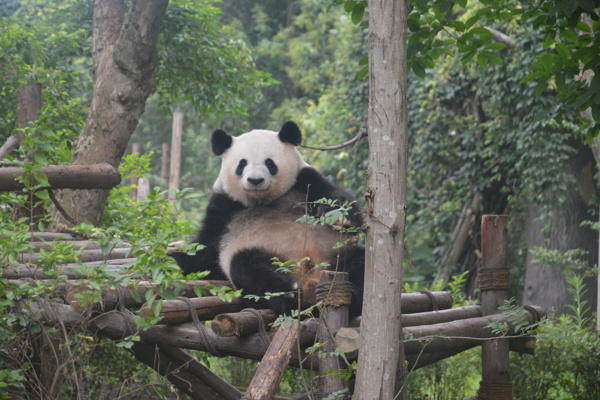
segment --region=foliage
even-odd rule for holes
[[[206,0],[178,0],[170,2],[161,33],[159,44],[162,60],[155,73],[156,84],[155,89],[163,101],[179,103],[189,101],[197,111],[211,115],[227,113],[245,114],[248,101],[253,101],[258,94],[257,89],[264,85],[273,83],[267,74],[256,69],[252,57],[242,41],[231,40],[231,29],[220,25],[218,21],[219,10]]]
[[[588,317],[590,313],[586,301],[581,298],[588,289],[584,287],[580,267],[588,268],[580,260],[581,252],[577,251],[562,252],[537,248],[534,252],[537,262],[542,262],[547,265],[557,262],[567,266],[564,271],[565,278],[571,287],[569,291],[573,297],[572,314],[563,314],[558,319],[545,321],[537,330],[538,345],[534,357],[513,355],[511,361],[515,399],[595,399],[600,391],[600,333],[595,330],[595,319]]]
[[[132,342],[115,343],[90,337],[85,328],[87,321],[82,321],[82,325],[67,329],[59,325],[57,329],[43,326],[39,313],[26,312],[35,305],[47,305],[49,301],[61,301],[54,288],[65,283],[66,277],[59,275],[59,264],[78,262],[82,250],[75,250],[72,243],[56,242],[39,251],[40,260],[37,264],[48,277],[43,283],[23,281],[11,282],[0,278],[0,386],[8,388],[12,391],[26,387],[40,398],[44,397],[37,364],[30,356],[33,346],[41,346],[42,340],[57,336],[62,344],[59,354],[63,367],[56,371],[56,378],[66,382],[56,388],[56,396],[63,398],[114,398],[127,395],[131,398],[173,398],[173,392],[170,384],[117,348],[130,346]],[[98,243],[104,254],[109,254],[116,245],[126,241],[131,244],[131,253],[139,260],[126,267],[124,273],[115,272],[109,265],[89,266],[83,263],[79,272],[88,276],[76,283],[89,285],[92,289],[82,297],[88,301],[97,301],[102,286],[126,285],[149,276],[158,286],[145,294],[146,307],[151,307],[155,314],[161,309],[161,299],[171,299],[176,297],[182,284],[181,272],[172,259],[168,257],[166,244],[190,233],[191,223],[174,215],[170,204],[159,190],[152,192],[149,199],[137,203],[129,200],[130,187],[116,188],[112,193],[105,222],[111,224],[106,228],[98,228],[83,224],[74,228]],[[4,206],[0,211],[0,249],[4,250],[0,258],[1,269],[14,267],[18,253],[34,253],[30,230],[46,227],[46,217],[43,224],[30,225],[24,218],[13,222],[11,215],[12,208],[27,201],[27,196],[9,193],[1,195]],[[131,156],[122,164],[121,171],[127,177],[134,174],[143,176],[148,166],[148,157]],[[33,158],[31,163],[24,164],[34,177],[41,158]],[[31,192],[44,183],[44,176],[40,175],[41,182],[24,180]],[[137,327],[141,328],[153,322],[153,318],[137,318]]]

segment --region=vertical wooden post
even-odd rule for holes
[[[173,118],[171,152],[170,166],[168,188],[169,200],[174,203],[175,199],[174,190],[179,189],[180,170],[181,160],[181,148],[183,124],[183,114],[180,112],[175,112]]]
[[[19,91],[18,126],[21,129],[28,127],[32,122],[37,120],[39,117],[42,104],[42,83],[33,83],[20,86]],[[21,142],[26,137],[20,131],[18,135]]]
[[[161,179],[163,183],[164,181],[165,186],[168,186],[169,174],[170,152],[170,147],[168,143],[164,143],[162,144],[161,167]]]
[[[508,299],[509,277],[509,272],[507,264],[507,216],[483,215],[481,227],[482,239],[482,262],[479,272],[479,282],[481,293],[481,306],[483,315],[497,314],[500,306]],[[483,342],[482,347],[482,379],[477,399],[484,400],[512,400],[512,387],[510,381],[509,352],[509,343],[507,339],[501,338]]]
[[[42,83],[25,84],[19,87],[18,129],[23,129],[31,126],[32,122],[36,121],[39,117],[42,104]],[[33,193],[29,193],[27,202],[22,206],[14,209],[12,215],[15,220],[22,217],[29,218],[31,222],[35,222],[39,220],[39,216],[47,213],[45,209],[40,205],[41,200]],[[24,132],[19,132],[17,136],[17,142],[14,148],[17,148],[20,142],[26,138]],[[27,157],[32,160],[36,152],[30,152]]]
[[[134,175],[131,179],[131,184],[132,188],[131,189],[130,196],[133,201],[137,201],[138,199],[138,191],[139,177]],[[140,143],[133,143],[132,146],[132,154],[140,154],[141,151],[141,147]]]
[[[323,301],[324,307],[322,312],[321,325],[319,328],[318,340],[322,345],[320,350],[327,355],[319,359],[319,375],[318,386],[320,395],[325,396],[342,390],[348,388],[347,381],[341,378],[339,374],[331,374],[332,371],[336,372],[346,369],[340,357],[329,355],[335,351],[337,346],[334,339],[336,334],[339,329],[348,325],[349,315],[349,308],[352,289],[348,277],[348,273],[343,272],[321,271],[320,283],[317,288],[317,300]],[[350,398],[349,395],[344,398]]]

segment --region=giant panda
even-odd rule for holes
[[[335,244],[346,239],[348,235],[325,225],[301,223],[296,221],[306,213],[317,218],[329,210],[329,206],[311,204],[323,198],[335,200],[342,204],[346,201],[352,202],[352,208],[345,221],[348,226],[360,227],[361,219],[354,197],[345,189],[333,184],[303,160],[296,148],[302,141],[301,129],[293,122],[288,120],[279,131],[253,130],[236,137],[229,136],[224,130],[215,130],[211,139],[212,151],[222,158],[220,172],[215,182],[202,224],[195,241],[205,247],[192,256],[182,252],[171,254],[185,274],[202,271],[211,271],[206,279],[228,279],[236,289],[243,289],[243,295],[261,296],[257,306],[271,309],[281,315],[298,307],[298,299],[294,297],[299,287],[302,307],[306,307],[315,303],[315,288],[318,283],[321,267],[313,268],[317,264],[328,263],[329,269],[348,272],[353,288],[350,315],[359,315],[361,310],[364,278],[364,248],[353,244],[334,250]],[[298,266],[295,273],[280,272],[274,262],[275,258],[282,262],[292,260]],[[265,298],[266,293],[283,293],[287,295]]]

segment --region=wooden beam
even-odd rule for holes
[[[76,285],[68,288],[66,300],[74,309],[82,311],[91,309],[97,311],[114,310],[121,301],[126,308],[133,308],[142,306],[145,301],[145,293],[149,290],[153,290],[157,287],[156,283],[144,281],[132,282],[131,286],[104,287],[100,295],[102,300],[90,303],[81,300],[95,292],[89,285]],[[179,288],[181,296],[190,297],[196,297],[194,287],[205,288],[211,286],[216,286],[227,281],[204,281],[187,281]],[[212,296],[208,296],[201,299],[217,299],[212,301],[217,301],[221,304],[230,304]],[[174,300],[165,300],[163,303],[163,308],[166,302],[168,308],[172,301],[186,304],[182,301]],[[239,309],[232,311],[238,311],[245,307],[239,305]],[[231,308],[225,310],[222,312],[232,312]],[[146,318],[153,315],[143,314]],[[212,315],[207,319],[212,319],[216,314]],[[189,308],[187,313],[189,316]]]
[[[102,163],[90,165],[57,165],[42,167],[36,173],[42,173],[47,176],[50,189],[110,189],[117,185],[121,182],[121,176],[117,169],[108,163]],[[17,179],[23,176],[25,170],[20,167],[7,167],[0,169],[0,191],[19,191],[24,189],[25,185]]]
[[[247,307],[242,298],[234,298],[229,302],[222,300],[215,296],[207,296],[199,298],[190,298],[189,300],[196,312],[200,320],[211,320],[220,314],[227,313],[238,312]],[[192,320],[190,308],[187,302],[182,300],[163,300],[163,308],[158,317],[161,319],[156,323],[164,324],[166,323],[172,325],[187,322]],[[140,314],[143,318],[154,317],[153,312],[149,309],[144,309]]]
[[[271,400],[275,394],[286,370],[290,362],[292,354],[292,350],[296,342],[296,337],[298,330],[298,323],[294,320],[288,320],[281,325],[275,334],[264,356],[261,361],[253,378],[241,400]]]

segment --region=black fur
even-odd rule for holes
[[[218,264],[221,239],[234,215],[244,209],[245,206],[226,195],[213,193],[209,202],[202,225],[195,242],[203,244],[205,248],[192,257],[180,252],[171,254],[180,266],[185,274],[202,271],[211,271],[206,279],[227,279]],[[276,272],[277,267],[273,265],[272,258],[277,256],[256,248],[251,248],[239,252],[233,256],[230,273],[235,287],[244,289],[244,294],[263,296],[267,293],[292,292],[295,279],[292,274]],[[341,204],[345,201],[354,201],[354,197],[346,190],[329,182],[323,175],[313,168],[305,167],[298,174],[294,185],[290,190],[299,192],[309,203],[324,198],[336,200]],[[350,311],[351,316],[360,315],[362,306],[365,252],[363,248],[358,246],[350,246],[343,249],[339,258],[330,261],[330,269],[348,272],[353,286],[352,304]],[[295,296],[279,296],[258,300],[260,306],[270,308],[281,315],[297,307]],[[298,126],[292,122],[286,122],[279,133],[280,140],[297,146],[301,141],[302,137]],[[220,129],[213,133],[212,142],[213,151],[218,155],[222,154],[232,145],[232,138]],[[351,225],[357,227],[363,223],[355,203],[348,218]],[[310,208],[311,215],[319,216],[328,211],[325,207],[319,206]]]
[[[264,250],[256,248],[246,249],[235,254],[231,262],[231,269],[230,273],[233,279],[233,286],[244,289],[243,295],[254,295],[262,297],[257,302],[261,308],[269,308],[279,315],[288,312],[293,309],[297,308],[293,285],[295,281],[291,273],[281,272],[276,271],[278,267],[274,265],[272,258],[277,256],[274,254],[268,254]],[[266,293],[281,293],[286,292],[286,295],[273,296],[268,299],[264,298]]]
[[[297,191],[305,195],[308,203],[314,202],[323,198],[325,198],[338,201],[338,206],[341,206],[346,200],[351,202],[355,200],[353,196],[348,191],[341,187],[333,184],[328,180],[319,172],[311,167],[305,167],[299,173],[296,179],[296,182],[292,189]],[[351,226],[357,227],[361,226],[362,222],[359,210],[355,201],[348,216]],[[330,207],[322,206],[312,208],[314,216],[321,216],[331,209]]]
[[[242,204],[223,194],[219,194],[213,193],[209,201],[201,228],[194,242],[202,244],[206,247],[195,254],[191,256],[181,252],[176,252],[170,254],[176,261],[186,275],[193,272],[210,271],[206,279],[224,280],[228,279],[221,269],[218,262],[219,252],[219,244],[222,236],[233,215],[244,208]]]
[[[233,140],[225,131],[219,129],[214,131],[212,135],[211,142],[212,149],[215,155],[221,156],[231,145]]]
[[[295,146],[299,145],[302,140],[302,135],[300,130],[296,123],[292,121],[286,121],[282,127],[279,133],[279,137],[281,141],[285,143],[289,143]]]

